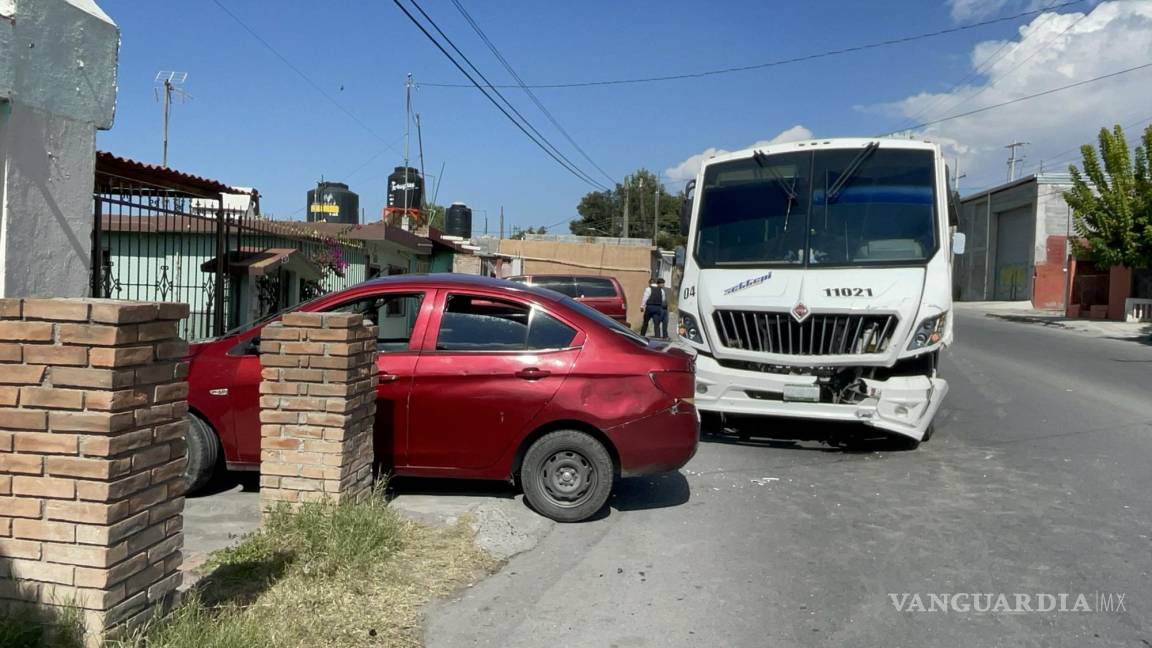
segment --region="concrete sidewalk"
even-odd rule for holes
[[[1014,302],[955,302],[955,307],[958,312],[977,314],[1012,322],[1045,326],[1074,332],[1093,337],[1126,340],[1148,343],[1152,343],[1152,323],[1133,323],[1102,320],[1069,318],[1059,311],[1044,311],[1034,309],[1029,301],[1016,301]]]

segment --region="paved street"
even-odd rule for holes
[[[953,389],[941,413],[935,438],[915,452],[837,452],[809,442],[710,438],[682,474],[623,482],[609,515],[592,523],[554,526],[532,551],[514,557],[502,572],[429,613],[427,641],[430,646],[918,646],[1152,646],[1152,397],[1152,346],[1140,342],[1095,338],[1037,323],[1012,322],[960,311],[956,343],[942,368]],[[897,612],[888,594],[961,593],[1124,594],[1125,612],[1001,613]]]

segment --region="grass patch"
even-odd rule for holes
[[[27,606],[24,610],[0,613],[0,647],[7,648],[83,648],[83,627],[79,611],[75,607],[65,606],[48,608]]]
[[[366,502],[354,504],[308,503],[294,513],[285,508],[276,509],[266,520],[262,529],[244,538],[237,546],[214,553],[203,568],[211,572],[193,588],[176,610],[110,646],[117,648],[252,648],[419,646],[421,642],[420,608],[432,598],[452,592],[494,566],[494,560],[473,546],[471,529],[464,522],[452,528],[431,528],[409,521],[388,507],[380,490]]]

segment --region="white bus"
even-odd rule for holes
[[[952,342],[952,255],[963,252],[963,234],[953,234],[956,204],[940,149],[933,143],[888,139],[831,139],[782,144],[724,154],[705,161],[688,190],[681,221],[688,239],[678,305],[680,340],[697,351],[696,404],[706,427],[751,416],[777,416],[861,422],[914,447],[931,435],[931,424],[949,385],[937,375],[938,352]]]

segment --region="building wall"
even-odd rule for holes
[[[116,25],[90,0],[38,0],[0,3],[0,296],[46,296],[75,297],[87,295],[90,260],[95,130],[110,128],[114,114],[119,33]]]
[[[500,241],[499,252],[522,260],[522,274],[569,274],[614,276],[623,285],[628,301],[630,318],[638,317],[643,292],[652,276],[652,258],[653,250],[652,246],[618,245],[609,242],[599,243],[582,243],[536,240],[515,240],[505,239]]]

